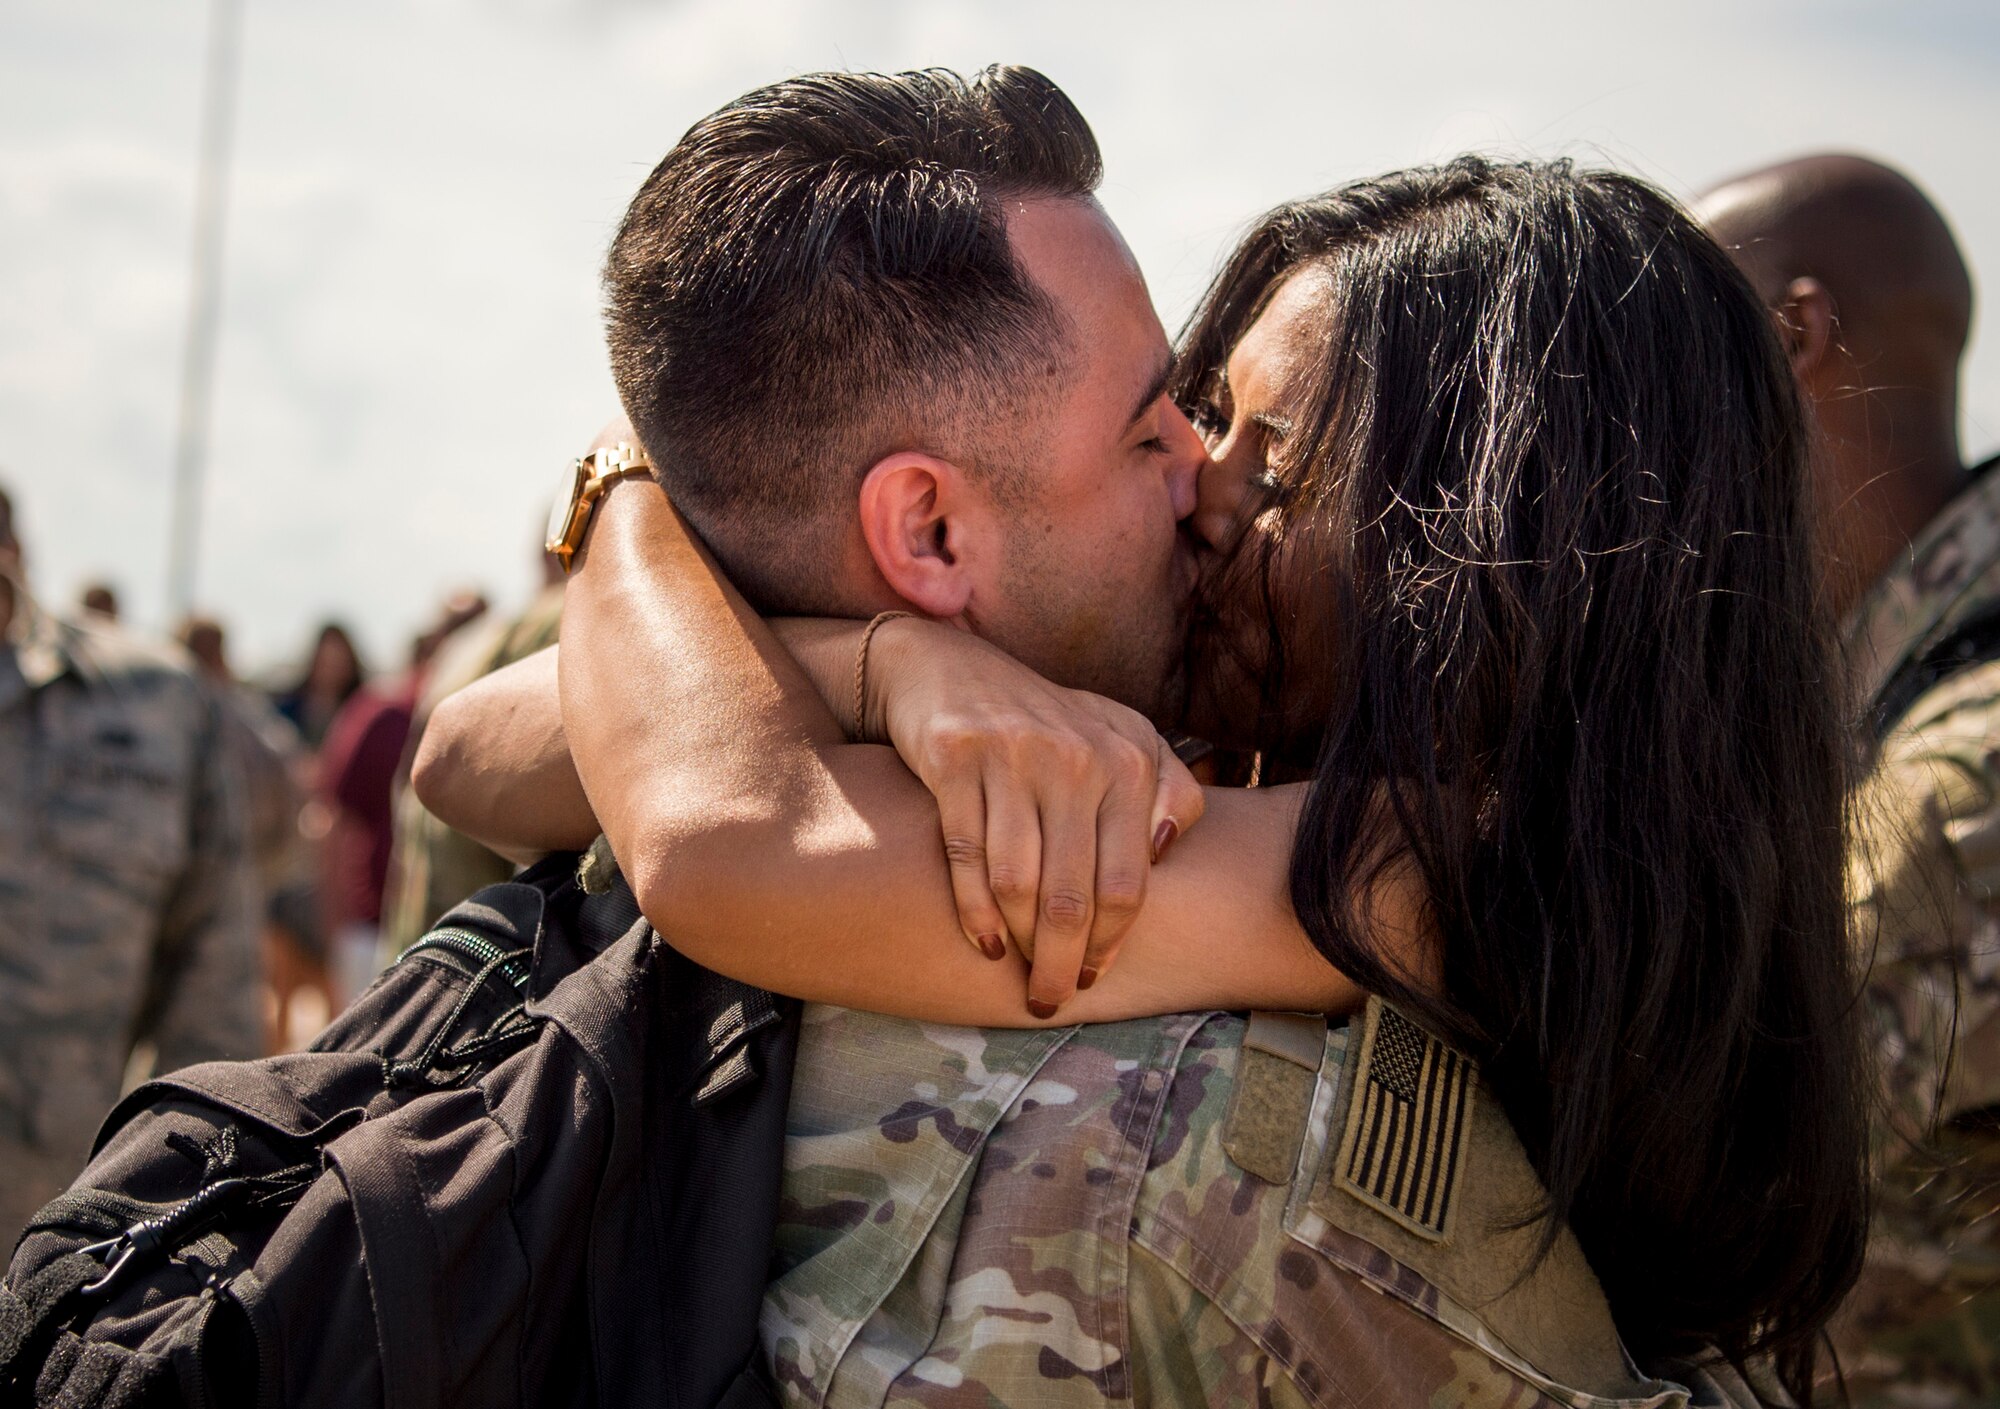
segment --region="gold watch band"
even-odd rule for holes
[[[614,480],[638,473],[651,473],[653,467],[642,448],[621,441],[613,446],[599,449],[584,457],[584,463],[594,471],[581,488],[584,498],[594,501]]]
[[[653,466],[641,447],[622,442],[593,451],[567,466],[565,482],[559,494],[545,544],[546,550],[557,558],[566,574],[570,571],[587,531],[596,504],[612,484],[629,476],[651,472]]]

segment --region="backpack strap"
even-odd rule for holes
[[[50,1263],[18,1289],[0,1283],[0,1383],[9,1383],[22,1365],[36,1363],[40,1357],[32,1352],[43,1348],[72,1308],[80,1291],[105,1273],[102,1264],[78,1250]]]
[[[294,1204],[317,1175],[317,1164],[301,1163],[263,1176],[210,1178],[194,1195],[149,1217],[140,1217],[114,1235],[56,1258],[17,1288],[0,1284],[0,1404],[55,1402],[83,1409],[133,1409],[167,1393],[168,1364],[158,1357],[105,1343],[85,1341],[68,1328],[76,1316],[116,1295],[128,1281],[217,1225],[249,1217],[267,1217]],[[104,1217],[101,1202],[72,1192],[59,1197],[30,1222],[29,1228],[54,1221],[68,1222],[79,1209]]]
[[[706,1052],[699,1062],[689,1100],[702,1107],[749,1088],[762,1076],[756,1057],[757,1037],[772,1025],[796,1021],[798,1005],[695,964],[669,947],[664,959],[693,1029],[705,1035]],[[619,866],[606,838],[601,836],[572,863],[581,898],[574,921],[586,946],[601,950],[631,931],[643,918],[629,885],[623,884]]]
[[[86,1287],[105,1276],[103,1265],[81,1250],[56,1259],[18,1289],[0,1284],[0,1405],[59,1403],[79,1409],[132,1409],[175,1402],[169,1365],[157,1357],[108,1344],[89,1343],[68,1328],[69,1320],[88,1299]]]

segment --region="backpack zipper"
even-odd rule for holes
[[[478,968],[497,964],[497,972],[518,991],[525,991],[530,979],[523,951],[504,951],[488,939],[468,929],[456,927],[434,929],[408,948],[398,959],[399,964],[428,950],[443,949],[464,956]]]

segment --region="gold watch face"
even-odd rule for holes
[[[545,543],[546,551],[557,556],[566,567],[582,536],[583,521],[587,515],[587,506],[583,498],[583,490],[590,476],[590,467],[587,461],[579,459],[570,462],[565,468],[550,515]]]

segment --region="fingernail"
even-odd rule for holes
[[[1079,972],[1077,985],[1078,991],[1089,990],[1099,978],[1099,970],[1091,966],[1083,966]]]
[[[999,935],[990,933],[979,935],[974,942],[987,959],[997,961],[1004,959],[1006,952],[1005,943]]]
[[[1178,823],[1169,816],[1161,822],[1156,830],[1153,840],[1153,860],[1157,863],[1171,844],[1178,836]]]
[[[1032,997],[1027,1000],[1027,1008],[1031,1016],[1043,1020],[1047,1019],[1053,1016],[1057,1010],[1057,1005],[1048,1001]]]

